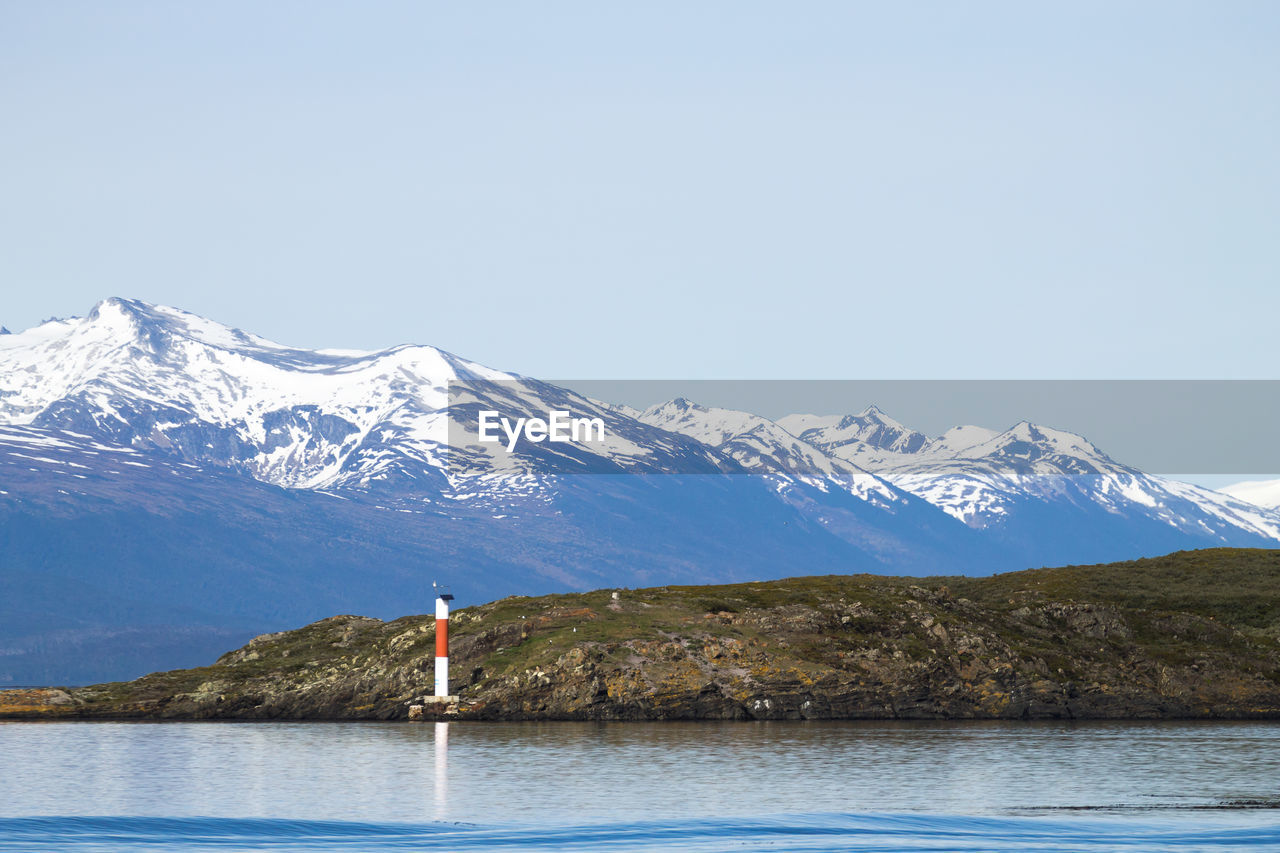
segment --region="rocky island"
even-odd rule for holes
[[[366,720],[451,719],[475,720],[1280,718],[1280,550],[1210,549],[1116,564],[1031,570],[984,577],[819,576],[720,586],[673,586],[505,599],[456,611],[450,619],[454,706],[423,705],[433,683],[434,618],[410,615],[390,622],[347,614],[290,631],[261,636],[205,667],[152,674],[130,682],[0,692],[0,719]]]

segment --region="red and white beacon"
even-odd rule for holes
[[[433,581],[433,587],[436,591],[435,609],[436,650],[435,663],[435,697],[448,697],[448,633],[449,603],[455,597],[447,592],[447,587],[439,587]]]

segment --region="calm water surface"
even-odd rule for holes
[[[756,850],[1280,850],[1280,744],[1280,725],[1243,723],[1113,724],[922,723],[466,724],[0,723],[0,850],[461,850],[498,849]]]

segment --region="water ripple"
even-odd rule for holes
[[[1280,823],[1242,825],[1234,821],[1205,821],[1102,818],[977,817],[909,814],[816,814],[747,819],[700,819],[568,825],[475,825],[452,823],[409,824],[273,819],[132,817],[37,817],[0,819],[0,851],[72,851],[76,853],[112,853],[129,850],[310,851],[456,850],[479,851],[529,850],[738,851],[962,851],[1280,851]]]

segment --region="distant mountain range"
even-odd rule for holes
[[[855,415],[766,418],[678,399],[643,411],[587,398],[569,389],[485,367],[428,346],[402,346],[378,352],[294,350],[173,308],[108,298],[83,318],[53,320],[0,341],[0,684],[103,680],[200,662],[255,633],[290,627],[341,611],[387,617],[428,610],[431,580],[449,581],[462,604],[505,596],[613,586],[726,582],[814,573],[980,573],[1042,565],[1109,561],[1210,546],[1274,547],[1280,543],[1280,513],[1229,495],[1155,477],[1118,462],[1078,435],[1025,422],[1001,432],[964,425],[932,439],[871,408]],[[569,445],[529,444],[515,455],[475,441],[475,413],[491,409],[520,418],[564,409],[605,423],[604,441]]]
[[[1271,480],[1247,481],[1224,487],[1220,491],[1244,501],[1266,508],[1275,509],[1280,509],[1280,478]]]

